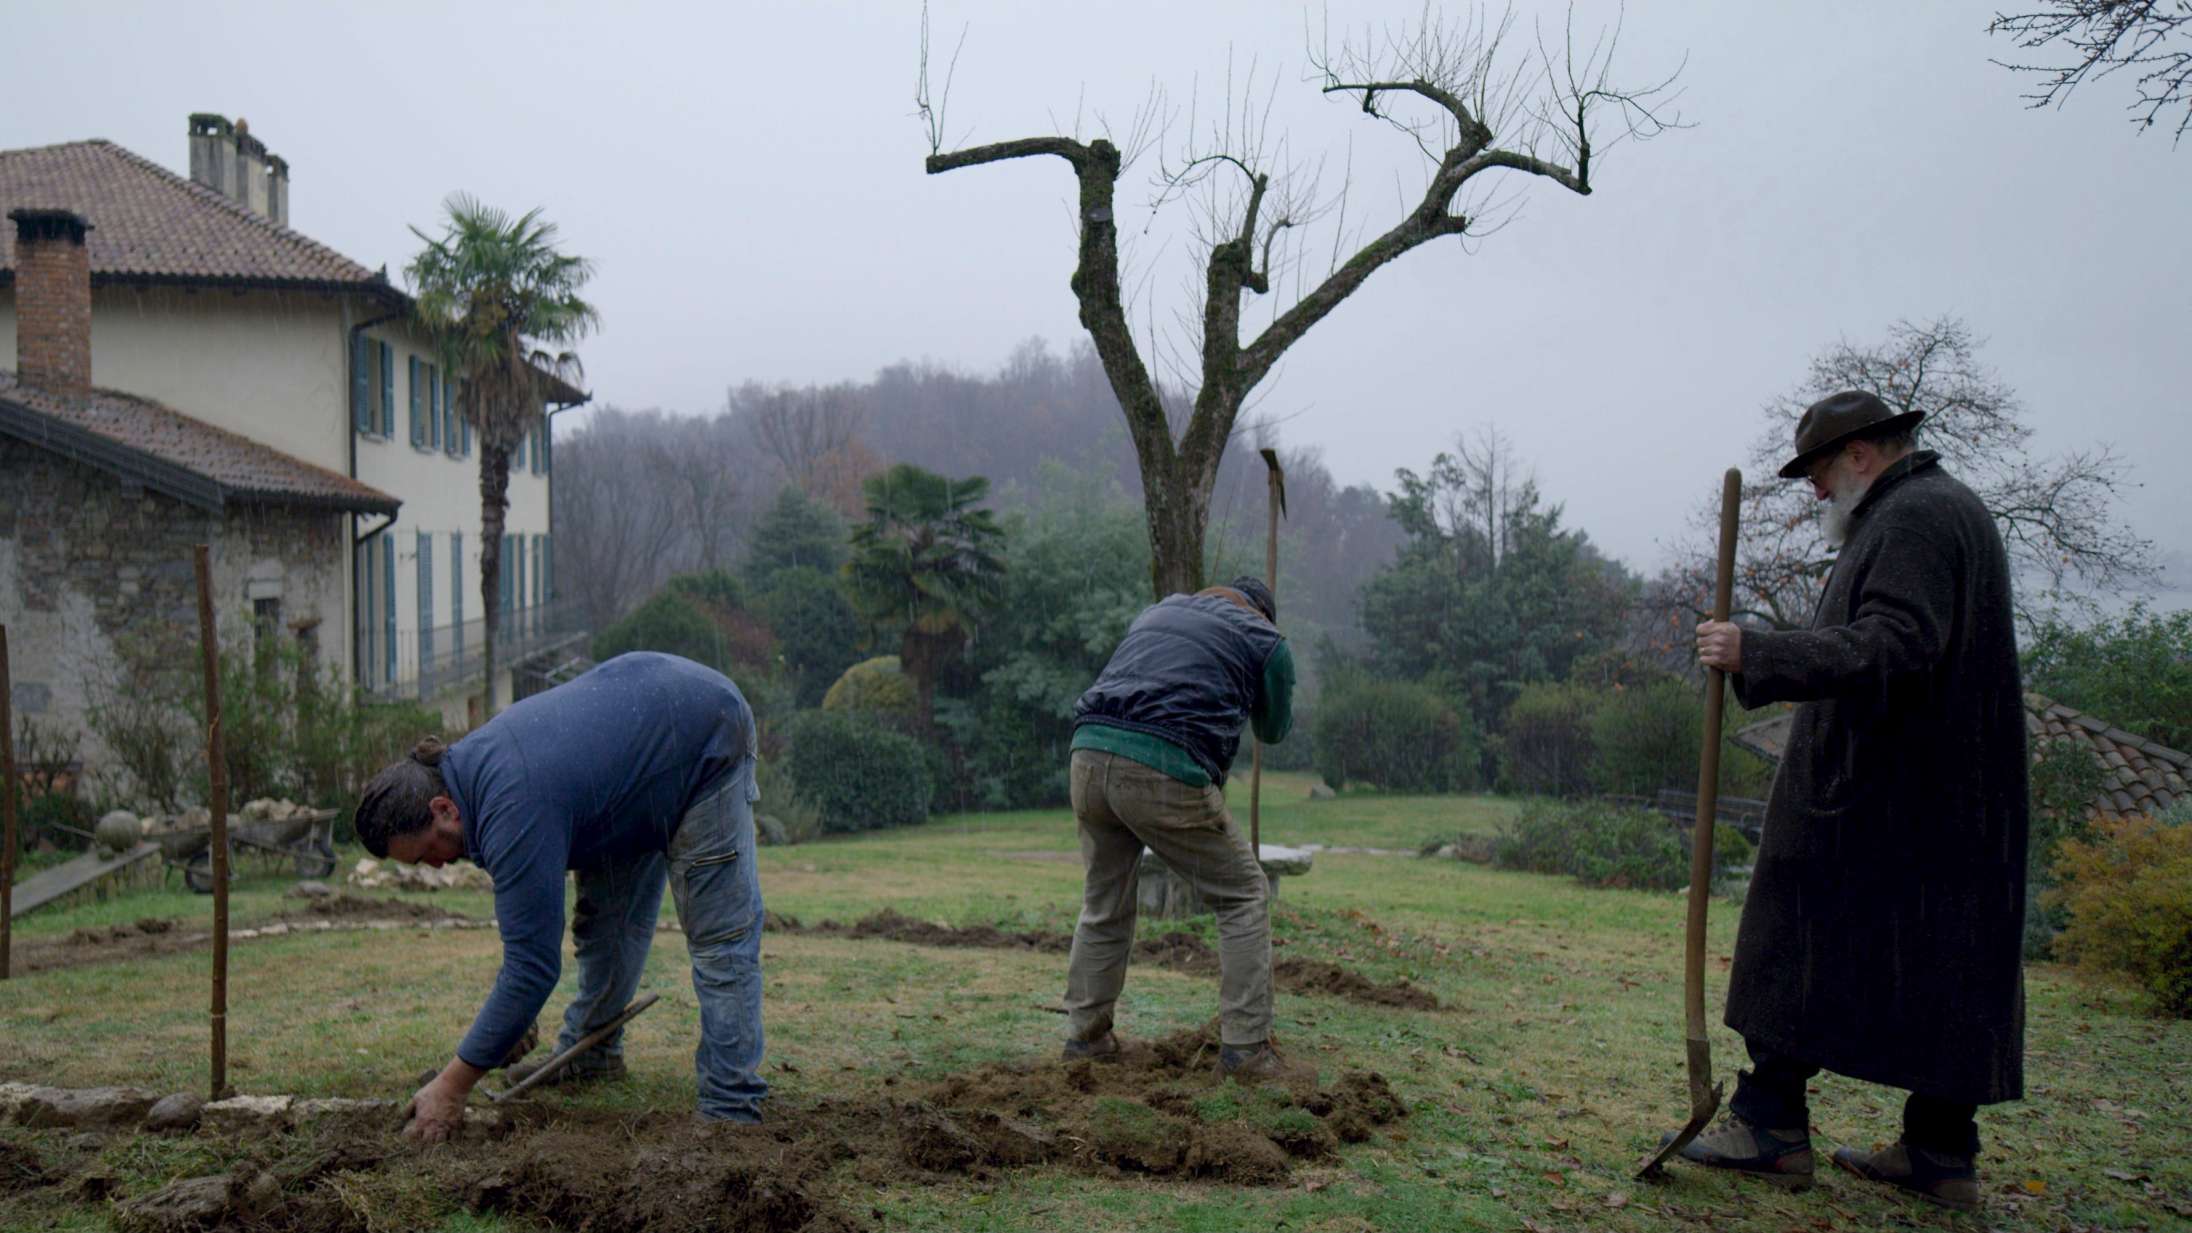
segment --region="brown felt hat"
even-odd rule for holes
[[[1814,461],[1856,438],[1896,434],[1916,427],[1926,416],[1920,411],[1895,412],[1884,401],[1869,392],[1844,390],[1812,404],[1801,416],[1795,434],[1796,456],[1779,470],[1781,478],[1803,478]]]

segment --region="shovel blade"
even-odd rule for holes
[[[1664,1141],[1636,1170],[1635,1177],[1641,1180],[1660,1175],[1665,1162],[1696,1138],[1718,1111],[1722,1101],[1724,1085],[1713,1083],[1708,1043],[1694,1038],[1687,1042],[1691,1096],[1691,1116],[1688,1122]]]

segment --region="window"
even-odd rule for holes
[[[527,436],[521,435],[513,448],[510,460],[510,470],[514,474],[525,469],[527,462]]]
[[[434,632],[432,553],[432,539],[429,531],[416,531],[418,632],[420,676],[424,677],[428,665],[434,661]]]
[[[452,458],[461,454],[457,418],[456,379],[453,374],[446,377],[442,384],[442,396],[443,448]]]
[[[441,387],[440,374],[437,366],[428,363],[426,367],[426,390],[425,409],[427,448],[435,450],[440,449],[442,440]]]
[[[379,358],[379,386],[377,392],[381,412],[380,435],[386,438],[392,438],[395,430],[393,348],[383,341],[376,340],[375,345]]]
[[[525,537],[520,534],[510,537],[512,551],[508,554],[514,559],[515,567],[514,597],[515,605],[521,611],[526,608],[526,580]],[[522,633],[527,628],[522,617],[515,627]]]
[[[463,537],[461,532],[452,532],[450,538],[450,567],[452,654],[458,661],[462,659],[465,644],[464,601]]]
[[[382,600],[384,617],[383,680],[391,684],[396,680],[397,652],[396,547],[393,531],[384,531],[377,537],[381,542],[383,589]]]
[[[468,458],[472,455],[473,445],[473,432],[471,422],[460,415],[460,428],[462,441],[461,450],[461,455]]]
[[[422,396],[424,392],[424,377],[421,364],[417,356],[407,356],[408,383],[407,387],[409,440],[414,448],[423,448],[427,439],[425,427],[422,417]]]
[[[498,575],[497,580],[498,616],[496,623],[498,632],[507,633],[513,605],[512,585],[511,536],[506,534],[500,540]]]
[[[540,463],[539,470],[544,475],[552,473],[552,418],[544,416],[540,431],[539,454]]]
[[[281,605],[279,597],[263,597],[252,600],[255,661],[262,671],[271,664],[277,650],[281,627]]]
[[[542,563],[544,552],[543,537],[535,534],[532,538],[532,605],[536,608],[540,607],[544,601],[545,591]]]
[[[351,361],[352,376],[351,403],[354,430],[360,434],[370,434],[375,430],[372,399],[372,382],[375,366],[371,340],[359,331],[352,334]]]
[[[545,592],[548,602],[553,604],[555,600],[553,559],[553,544],[551,535],[544,535],[543,571],[545,578]]]

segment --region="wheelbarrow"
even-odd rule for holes
[[[339,811],[325,809],[303,811],[284,819],[233,822],[227,827],[232,870],[238,853],[253,852],[289,860],[298,878],[322,878],[332,874],[337,864],[332,841],[332,824]],[[146,837],[159,845],[164,865],[181,870],[186,885],[196,893],[211,893],[213,886],[210,827],[196,827],[155,833]]]

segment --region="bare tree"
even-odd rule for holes
[[[1080,313],[1127,423],[1143,484],[1156,594],[1200,588],[1211,497],[1239,412],[1287,350],[1387,263],[1435,240],[1479,236],[1497,228],[1504,206],[1483,193],[1504,172],[1542,178],[1578,194],[1591,193],[1593,160],[1621,138],[1654,136],[1676,122],[1657,113],[1674,79],[1638,89],[1620,89],[1609,77],[1619,30],[1608,32],[1579,57],[1571,32],[1562,57],[1540,41],[1511,68],[1500,54],[1513,22],[1475,17],[1457,25],[1428,10],[1420,25],[1346,39],[1310,57],[1323,93],[1355,99],[1366,116],[1389,123],[1423,153],[1424,188],[1402,218],[1365,243],[1347,229],[1345,195],[1321,196],[1310,168],[1294,163],[1268,130],[1269,105],[1255,106],[1256,72],[1206,131],[1191,118],[1186,145],[1167,154],[1154,179],[1156,206],[1192,197],[1202,262],[1199,312],[1180,314],[1186,359],[1175,366],[1195,392],[1184,424],[1175,424],[1132,325],[1122,271],[1117,195],[1120,176],[1139,154],[1160,146],[1168,123],[1162,93],[1155,91],[1118,142],[1099,116],[1102,137],[1054,134],[946,150],[950,72],[938,94],[931,91],[927,24],[924,20],[916,109],[928,129],[930,174],[1030,157],[1057,157],[1077,178],[1078,265],[1070,282]],[[1337,221],[1329,266],[1312,286],[1304,276],[1305,230],[1325,220]],[[1281,293],[1292,278],[1291,303],[1244,340],[1243,298]],[[1610,115],[1619,131],[1602,135],[1600,122]]]
[[[606,406],[594,412],[582,429],[558,447],[555,487],[559,590],[569,590],[583,607],[590,629],[604,629],[672,572],[679,531],[678,507],[665,490],[650,442],[659,439],[665,427],[659,412],[630,413]]]
[[[2180,142],[2192,125],[2192,0],[2045,0],[2034,12],[1996,13],[1988,32],[2011,37],[2019,48],[2036,51],[2058,46],[2066,55],[2054,64],[1994,62],[2014,71],[2041,74],[2040,81],[2024,96],[2033,108],[2061,104],[2084,82],[2127,70],[2135,74],[2135,100],[2126,107],[2140,131],[2154,127],[2167,111],[2178,111],[2173,141]]]
[[[745,419],[760,449],[777,462],[785,480],[809,496],[817,495],[834,457],[842,457],[857,438],[864,418],[858,401],[847,387],[765,387],[750,382],[727,393],[725,414]]]
[[[726,568],[749,507],[751,494],[745,471],[748,457],[731,437],[733,420],[727,416],[679,423],[672,435],[647,447],[652,466],[685,535],[691,538],[693,562],[702,571]]]
[[[1948,468],[1975,491],[1993,515],[2019,576],[2032,585],[2018,588],[2018,611],[2027,619],[2093,591],[2119,592],[2150,580],[2155,567],[2154,546],[2122,524],[2115,505],[2129,481],[2126,464],[2105,443],[2037,459],[2027,449],[2032,433],[2016,395],[1977,359],[1977,342],[1960,319],[1946,317],[1923,323],[1898,322],[1876,345],[1839,343],[1817,358],[1802,384],[1764,409],[1767,425],[1753,443],[1736,572],[1738,612],[1777,629],[1807,627],[1834,559],[1821,535],[1813,495],[1805,481],[1781,482],[1771,478],[1789,456],[1795,423],[1807,406],[1830,393],[1851,389],[1870,391],[1896,410],[1925,412],[1920,444],[1941,454]],[[1710,584],[1712,559],[1705,531],[1717,524],[1716,509],[1699,508],[1697,534],[1683,568],[1660,590],[1661,600],[1703,611]]]

